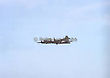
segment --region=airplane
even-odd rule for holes
[[[67,36],[65,36],[65,37],[61,39],[57,39],[53,38],[54,39],[48,38],[44,38],[46,39],[40,38],[40,42],[37,42],[37,38],[34,38],[35,42],[45,44],[69,44],[74,41],[77,41],[77,38],[70,38]]]

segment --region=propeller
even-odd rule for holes
[[[37,42],[38,40],[37,36],[36,38],[35,36],[34,41]]]
[[[41,36],[40,39],[39,37],[40,41],[44,40]]]

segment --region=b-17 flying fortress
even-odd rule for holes
[[[75,38],[70,38],[67,36],[65,36],[65,37],[61,39],[60,37],[59,39],[53,38],[54,39],[50,38],[42,38],[38,39],[40,40],[39,42],[37,37],[34,38],[34,40],[35,42],[45,44],[69,44],[74,41],[78,41],[77,40],[76,36]]]

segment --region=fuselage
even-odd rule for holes
[[[57,44],[70,44],[70,43],[69,39],[58,39],[60,40],[57,39],[52,40],[54,41],[50,40],[43,40],[40,42],[37,43],[48,44],[52,44],[50,43]]]
[[[50,38],[40,39],[40,41],[36,43],[49,44],[69,44],[73,41],[76,41],[78,39],[74,38],[70,38],[67,36],[65,36],[65,37],[61,39],[57,39],[53,38],[53,39]]]

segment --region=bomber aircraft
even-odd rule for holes
[[[65,37],[61,39],[62,38],[57,39],[53,38],[54,39],[50,38],[40,38],[40,41],[37,40],[39,39],[35,37],[34,40],[35,42],[44,44],[69,44],[74,41],[78,41],[77,40],[76,36],[75,38],[70,38],[67,36],[65,36]],[[39,42],[37,42],[37,41],[38,41]]]

